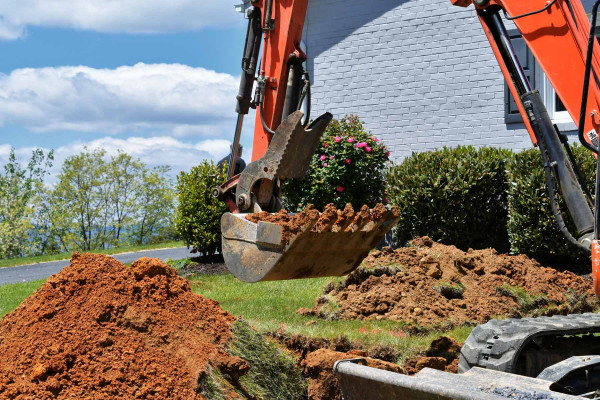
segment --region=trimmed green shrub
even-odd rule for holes
[[[177,178],[177,190],[179,199],[175,219],[176,229],[185,244],[204,254],[213,254],[221,249],[220,217],[227,211],[226,205],[212,196],[211,190],[225,181],[226,177],[226,168],[219,168],[211,162],[205,161],[191,169],[189,173],[181,172]]]
[[[322,141],[312,160],[304,180],[289,180],[283,185],[282,190],[284,206],[290,211],[300,211],[311,203],[321,210],[329,203],[333,203],[339,208],[350,202],[356,209],[365,204],[371,207],[384,200],[385,184],[385,169],[388,162],[389,153],[384,145],[376,138],[367,132],[357,116],[350,115],[338,120],[333,120],[323,135]]]
[[[403,245],[413,237],[426,235],[439,242],[454,245],[462,249],[493,247],[500,251],[507,251],[509,247],[507,231],[507,201],[508,183],[506,173],[507,162],[513,154],[508,150],[484,147],[477,149],[471,146],[460,146],[455,148],[444,148],[440,150],[413,154],[398,165],[393,167],[388,174],[388,195],[391,203],[399,207],[401,218],[396,228],[398,244]]]
[[[508,225],[508,233],[511,245],[511,252],[526,254],[545,264],[555,265],[568,264],[572,266],[580,263],[588,268],[589,256],[578,248],[568,242],[558,228],[551,207],[544,174],[541,155],[539,149],[529,149],[516,154],[509,165],[509,178],[511,182],[508,199],[509,214]],[[594,185],[596,161],[591,152],[580,146],[573,146],[573,152],[582,172],[585,177],[589,188],[593,191]],[[573,235],[577,234],[565,204],[560,196],[560,192],[557,188],[559,205],[563,217],[570,231]]]

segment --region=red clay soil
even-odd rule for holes
[[[321,213],[311,204],[301,212],[296,214],[289,214],[285,209],[273,214],[265,212],[250,214],[246,216],[246,219],[254,223],[258,223],[260,221],[274,223],[282,226],[283,230],[282,237],[282,243],[287,244],[297,235],[302,232],[309,230],[314,232],[341,231],[354,231],[370,222],[384,222],[398,217],[398,211],[396,207],[389,211],[383,204],[377,204],[371,211],[367,205],[363,205],[359,211],[355,212],[351,204],[347,204],[343,210],[339,210],[332,204],[326,205],[322,213]]]
[[[358,351],[351,351],[344,353],[326,349],[320,349],[308,354],[302,362],[305,374],[307,375],[309,384],[308,389],[308,400],[341,400],[342,398],[340,389],[336,378],[333,372],[333,366],[336,361],[345,359],[361,357],[367,361],[367,365],[371,367],[401,373],[405,373],[402,367],[396,364],[366,357],[365,353]]]
[[[453,373],[457,373],[460,351],[462,344],[447,336],[443,336],[434,340],[431,344],[429,349],[421,356],[408,359],[403,368],[407,374],[412,375],[417,373],[424,368],[431,368]]]
[[[541,266],[538,262],[523,255],[508,256],[491,249],[464,252],[453,246],[442,245],[425,237],[413,240],[413,246],[395,250],[388,248],[373,252],[364,262],[362,267],[347,276],[344,283],[338,286],[329,285],[313,310],[299,310],[299,312],[327,317],[321,310],[326,303],[333,301],[337,303],[335,307],[327,306],[327,310],[338,308],[335,318],[350,319],[374,318],[395,320],[426,326],[450,326],[468,323],[482,323],[494,317],[523,315],[522,310],[515,297],[501,288],[521,288],[533,296],[542,295],[540,306],[547,314],[589,311],[595,307],[597,301],[587,280],[570,272],[561,272]],[[462,294],[446,290],[449,286],[464,287]]]
[[[209,367],[216,368],[231,376],[243,374],[248,367],[245,361],[227,354],[224,349],[231,336],[230,323],[235,319],[220,307],[217,302],[192,293],[188,281],[177,276],[176,271],[155,259],[142,258],[129,268],[108,256],[84,254],[74,254],[70,265],[51,278],[19,307],[0,321],[0,399],[93,398],[100,399],[203,399],[199,389],[199,380]]]

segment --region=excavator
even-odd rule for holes
[[[237,278],[249,282],[345,275],[355,269],[397,221],[397,214],[373,212],[372,218],[358,219],[343,228],[331,222],[325,229],[314,230],[315,218],[309,219],[289,240],[284,240],[284,230],[280,224],[248,218],[249,214],[277,212],[281,210],[280,187],[286,179],[303,178],[321,137],[332,117],[329,113],[310,120],[310,77],[305,68],[307,57],[300,44],[309,0],[251,0],[247,11],[248,27],[242,61],[242,73],[236,109],[238,115],[227,181],[213,190],[213,195],[226,203],[230,209],[221,218],[223,253],[227,266]],[[568,241],[591,254],[594,291],[600,296],[600,196],[593,198],[578,167],[566,138],[552,122],[538,91],[531,88],[505,26],[505,21],[513,22],[578,128],[578,139],[585,148],[598,156],[600,119],[600,46],[595,36],[599,0],[593,6],[590,22],[580,0],[450,0],[455,7],[473,7],[491,47],[532,141],[541,152],[551,207],[559,228]],[[371,368],[360,358],[336,362],[334,369],[345,399],[550,399],[600,398],[600,314],[589,313],[577,315],[499,320],[492,320],[475,328],[462,347],[458,375],[426,368],[413,377]],[[251,108],[256,109],[252,161],[241,174],[233,175],[244,118]],[[576,232],[570,231],[556,200],[560,193]],[[595,193],[600,193],[600,161],[596,176]]]

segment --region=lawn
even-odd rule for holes
[[[66,260],[71,258],[71,253],[62,253],[60,254],[28,257],[12,259],[4,259],[0,260],[0,268],[31,264],[54,261]],[[125,247],[121,247],[104,250],[95,250],[92,252],[110,255],[131,252],[156,249],[180,247],[184,246],[184,243],[180,241],[172,241],[163,243]]]
[[[472,327],[460,327],[447,332],[434,331],[423,335],[409,335],[405,333],[406,325],[399,322],[380,320],[347,320],[327,321],[314,317],[307,317],[295,313],[300,307],[313,308],[316,299],[322,292],[323,288],[331,279],[327,278],[272,282],[263,282],[252,284],[242,282],[230,275],[214,275],[195,278],[191,281],[193,291],[220,302],[221,306],[235,316],[241,316],[261,332],[282,331],[291,334],[299,334],[321,338],[335,338],[343,336],[355,342],[359,342],[366,348],[388,345],[400,352],[406,358],[428,347],[432,340],[443,334],[450,336],[462,343],[471,332]]]
[[[428,347],[432,340],[443,334],[450,336],[461,342],[465,340],[471,331],[472,327],[459,327],[447,332],[434,331],[418,335],[410,335],[405,332],[407,326],[399,322],[380,320],[346,320],[327,321],[314,317],[301,316],[295,312],[300,308],[311,308],[325,285],[332,279],[328,278],[273,282],[264,282],[253,284],[244,283],[228,274],[195,277],[191,279],[191,285],[194,292],[219,301],[222,307],[235,316],[241,316],[260,332],[264,333],[278,331],[290,334],[302,334],[310,337],[334,339],[342,336],[362,345],[366,349],[384,346],[390,346],[407,358]],[[13,284],[0,286],[0,317],[11,311],[43,284],[43,280],[33,282]]]
[[[41,286],[45,281],[44,279],[25,283],[8,284],[0,286],[0,318],[13,310],[25,299]]]

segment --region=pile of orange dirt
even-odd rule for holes
[[[92,398],[99,399],[203,399],[207,374],[217,370],[231,382],[235,382],[251,367],[244,359],[228,354],[227,345],[232,339],[232,328],[235,318],[222,309],[217,302],[192,293],[188,282],[178,276],[175,270],[156,259],[142,258],[128,267],[107,256],[75,253],[70,265],[51,278],[19,307],[0,321],[0,399]],[[233,390],[226,398],[240,398]]]
[[[287,244],[294,237],[300,233],[310,230],[314,232],[353,232],[363,227],[371,222],[380,223],[394,219],[398,217],[398,212],[396,207],[389,211],[383,204],[377,204],[372,210],[365,205],[356,213],[351,204],[347,204],[343,210],[339,210],[332,204],[328,204],[321,213],[311,204],[298,214],[291,214],[284,210],[271,214],[267,212],[256,213],[247,215],[246,219],[254,223],[258,223],[260,221],[273,223],[282,226],[282,243]]]
[[[497,253],[494,249],[461,251],[455,247],[436,243],[427,237],[413,239],[412,246],[395,250],[388,247],[370,254],[359,269],[348,275],[342,283],[328,285],[312,310],[300,309],[299,313],[319,316],[332,319],[357,319],[370,318],[394,320],[426,326],[449,326],[482,323],[494,317],[534,315],[548,315],[590,311],[596,308],[597,301],[591,288],[591,282],[570,272],[560,272],[554,269],[542,267],[538,262],[523,255],[511,256]]]

